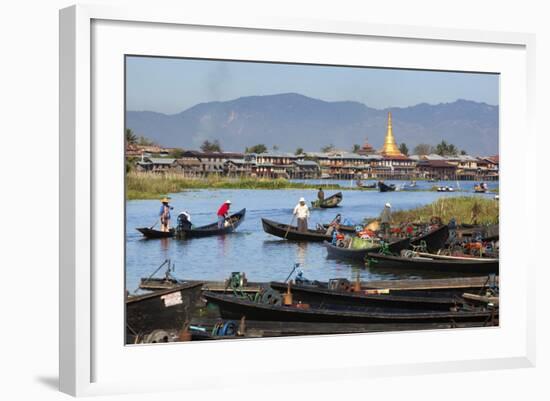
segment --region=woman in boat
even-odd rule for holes
[[[187,230],[191,229],[192,225],[191,220],[191,215],[186,211],[182,211],[178,216],[178,230]]]
[[[227,217],[228,217],[231,204],[231,200],[226,200],[220,207],[218,210],[217,214],[218,218],[218,228],[223,228]]]
[[[295,207],[293,213],[295,217],[296,215],[297,220],[298,232],[307,232],[308,228],[308,224],[307,221],[310,215],[309,209],[303,197],[301,197],[298,204]]]
[[[166,197],[161,200],[162,205],[160,209],[159,216],[160,216],[161,230],[163,232],[168,232],[170,229],[170,210],[174,208],[173,207],[169,205],[169,198]]]
[[[386,203],[380,217],[381,226],[381,230],[384,236],[389,235],[391,219],[391,205],[390,203]]]

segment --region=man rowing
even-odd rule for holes
[[[320,204],[324,201],[324,191],[321,189],[323,188],[319,188],[317,195],[319,205]]]
[[[295,217],[296,215],[297,221],[298,232],[307,232],[308,228],[308,223],[307,221],[310,215],[309,209],[303,197],[301,197],[298,204],[295,207],[293,213]]]
[[[229,210],[231,205],[231,201],[230,200],[226,200],[220,207],[218,210],[217,214],[218,220],[218,228],[223,228],[226,220],[229,215]]]
[[[174,208],[173,207],[169,205],[169,198],[165,197],[161,200],[161,204],[162,203],[159,214],[160,217],[161,229],[162,232],[168,232],[170,229],[170,210]]]

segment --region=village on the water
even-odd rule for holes
[[[205,141],[201,150],[170,148],[140,139],[128,128],[126,134],[126,344],[130,344],[418,330],[493,327],[499,325],[499,197],[498,193],[499,159],[496,154],[467,154],[445,141],[426,148],[419,155],[398,144],[392,124],[400,115],[388,113],[385,132],[370,133],[384,138],[382,149],[376,149],[367,142],[342,150],[330,145],[318,150],[297,148],[294,154],[253,144],[241,153],[223,151],[217,140]]]

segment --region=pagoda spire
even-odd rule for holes
[[[391,112],[388,112],[387,125],[387,130],[385,139],[383,147],[380,153],[384,156],[403,156],[399,149],[397,145],[393,134],[392,125],[392,117]]]

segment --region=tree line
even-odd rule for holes
[[[454,156],[467,154],[465,150],[460,150],[454,145],[443,140],[438,144],[434,146],[423,143],[416,145],[413,149],[413,154],[420,155],[437,154],[441,156]],[[132,129],[125,129],[126,142],[130,144],[134,144],[142,146],[150,146],[157,145],[155,142],[143,136],[139,136],[135,135]],[[218,139],[212,141],[208,140],[204,140],[200,146],[201,152],[223,152],[222,147]],[[260,154],[269,152],[268,146],[262,143],[245,148],[244,153],[250,154],[251,153]],[[336,150],[334,144],[329,144],[320,148],[321,152],[327,153]],[[400,152],[405,155],[409,155],[409,147],[404,143],[400,143],[399,148]],[[177,148],[172,151],[171,156],[178,158],[184,153],[183,149]],[[358,144],[353,144],[351,151],[353,153],[358,153],[362,147]],[[296,155],[302,155],[305,150],[301,147],[297,147],[294,153]],[[279,150],[278,145],[273,145],[271,150],[275,151]]]

